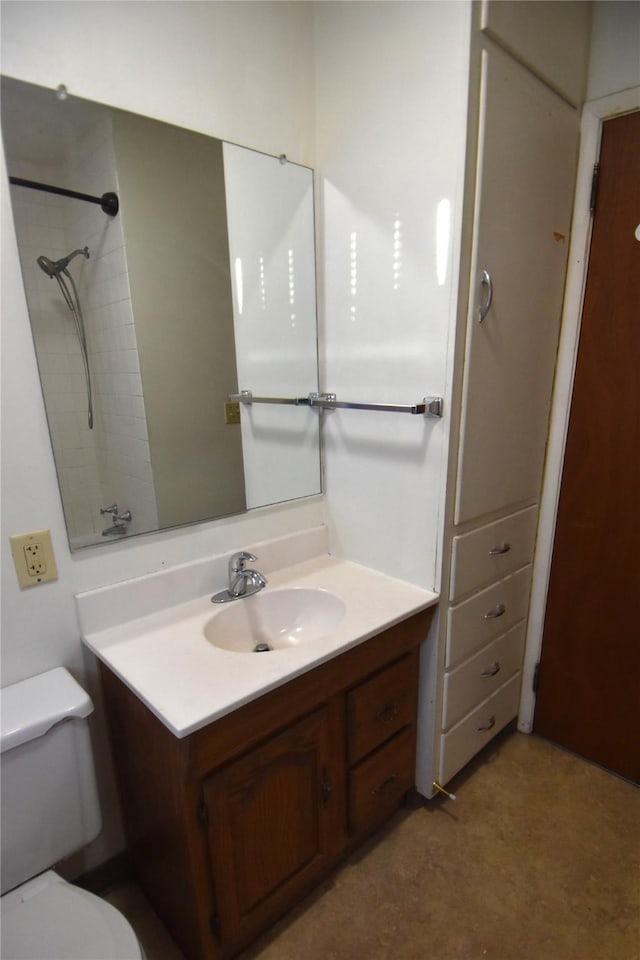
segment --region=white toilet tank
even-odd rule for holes
[[[2,843],[1,860],[2,894],[84,846],[96,837],[102,826],[87,719],[93,710],[93,704],[86,693],[64,668],[57,668],[2,689],[1,710],[1,763],[2,785],[1,823]]]

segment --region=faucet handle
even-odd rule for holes
[[[240,551],[231,556],[229,563],[229,568],[230,574],[236,574],[242,572],[245,568],[246,562],[253,562],[257,560],[257,557],[246,551]]]
[[[258,588],[262,588],[266,586],[268,582],[267,578],[262,574],[254,569],[251,573],[251,579],[254,585],[258,587]]]

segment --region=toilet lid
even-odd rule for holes
[[[1,956],[17,960],[88,960],[138,960],[143,957],[140,945],[128,921],[110,904],[96,896],[61,880],[54,872],[49,872],[23,885],[2,898]]]

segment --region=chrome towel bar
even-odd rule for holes
[[[229,394],[228,400],[245,404],[260,403],[293,405],[314,407],[324,409],[343,409],[366,410],[386,412],[408,413],[414,415],[422,415],[428,418],[441,418],[443,414],[443,399],[439,397],[425,397],[421,402],[413,404],[372,403],[364,402],[338,401],[335,394],[329,393],[312,393],[305,397],[291,398],[254,396],[251,390],[244,390],[236,394]]]
[[[310,405],[309,397],[291,398],[254,396],[251,390],[243,390],[239,393],[228,394],[227,401],[248,404],[255,403],[306,406]]]

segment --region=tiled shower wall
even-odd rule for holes
[[[14,186],[12,190],[12,202],[24,281],[42,385],[69,535],[72,542],[93,532],[92,504],[99,503],[101,497],[94,434],[87,429],[87,404],[81,353],[73,319],[56,281],[49,278],[37,265],[37,257],[43,254],[54,261],[70,252],[64,224],[64,208],[70,201],[51,194]],[[58,167],[14,162],[10,166],[11,174],[46,183],[61,183],[62,170]],[[73,275],[78,278],[85,269],[85,261],[78,258],[73,261]]]
[[[128,531],[156,529],[157,521],[146,424],[120,219],[106,216],[98,206],[20,187],[12,187],[12,200],[26,292],[70,540],[73,546],[82,546],[95,540],[112,522],[100,514],[100,507],[116,502],[120,510],[131,509],[133,519]],[[118,187],[108,117],[103,123],[75,144],[73,165],[39,165],[11,162],[11,174],[47,183],[68,185],[79,191],[98,195]],[[74,322],[56,281],[47,277],[35,263],[41,253],[54,260],[88,245],[91,259],[76,257],[69,266],[78,290],[86,328],[93,390],[94,429],[89,431],[87,395],[80,348]]]
[[[99,206],[68,201],[67,235],[72,248],[88,245],[91,255],[83,275],[81,297],[85,307],[85,319],[90,347],[94,394],[96,449],[101,488],[101,501],[97,506],[117,503],[120,511],[131,510],[132,520],[128,531],[132,533],[156,529],[158,524],[144,404],[121,219],[105,215]],[[99,196],[108,191],[118,192],[116,165],[109,117],[105,115],[104,121],[81,140],[74,151],[74,162],[69,171],[76,189]],[[97,510],[92,517],[94,533],[107,529],[109,525]]]

